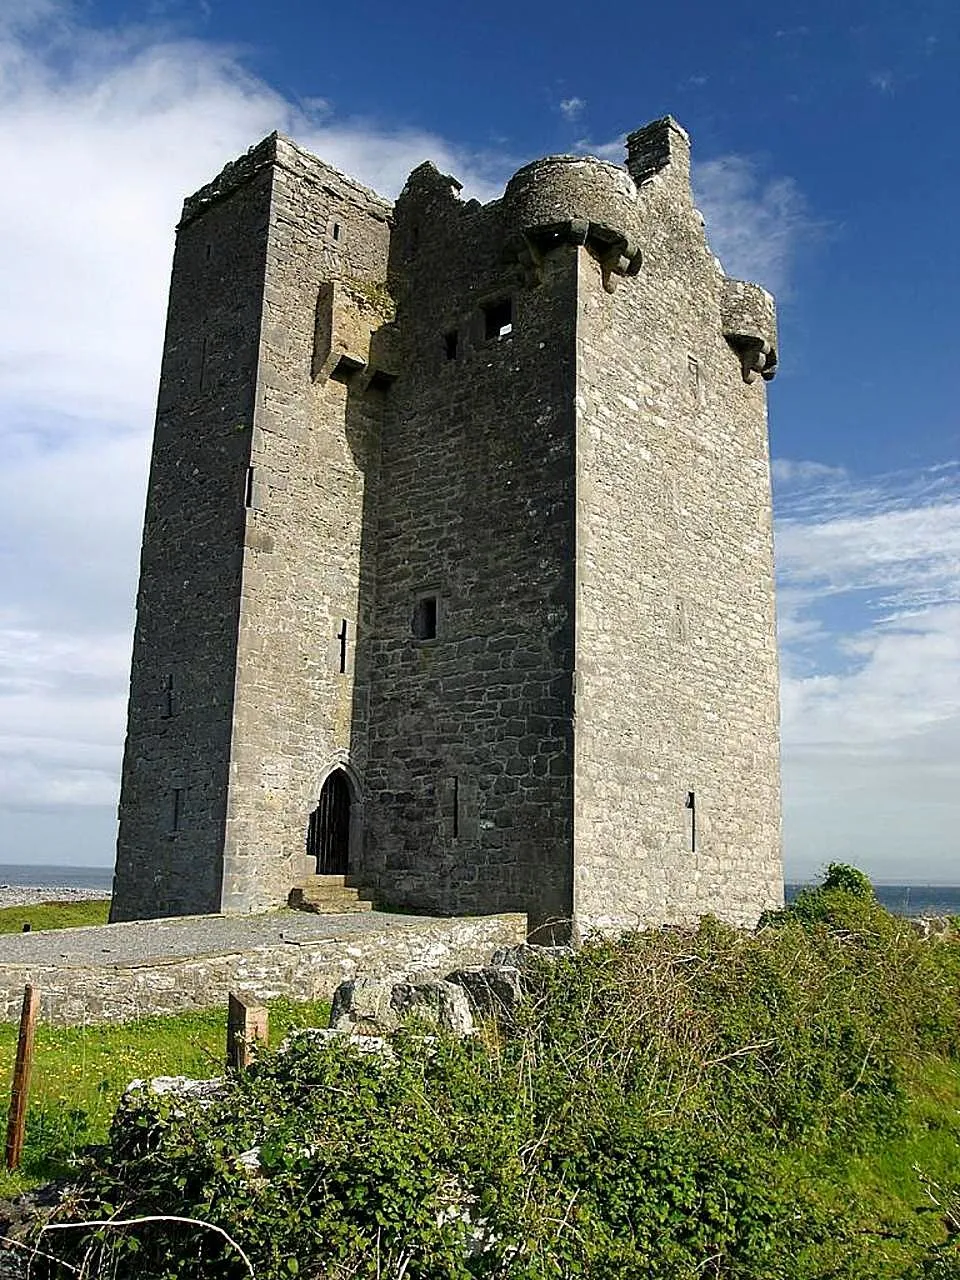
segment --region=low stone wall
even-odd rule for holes
[[[526,934],[526,916],[506,915],[447,919],[383,915],[377,919],[366,916],[363,928],[340,933],[332,919],[325,936],[277,941],[227,953],[118,959],[105,964],[96,960],[98,937],[113,950],[117,932],[132,926],[118,925],[50,933],[44,940],[50,957],[35,954],[22,963],[11,963],[8,950],[0,963],[0,1020],[17,1019],[26,982],[39,989],[41,1020],[58,1025],[128,1021],[147,1016],[224,1005],[229,991],[249,993],[264,1001],[282,995],[298,1000],[329,999],[340,982],[357,974],[401,980],[417,974],[436,976],[462,966],[486,962],[494,948],[522,942]],[[83,950],[91,959],[77,962],[77,946],[67,947],[59,964],[55,948],[66,933],[83,936]]]

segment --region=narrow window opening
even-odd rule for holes
[[[688,354],[687,361],[687,369],[692,385],[694,393],[699,403],[703,404],[705,396],[705,391],[700,362],[696,357]]]
[[[212,245],[208,242],[205,247],[205,257],[208,261],[210,259],[212,250]]]
[[[341,237],[341,224],[335,221],[332,225],[332,237],[334,241],[339,241]]]
[[[426,596],[417,601],[412,618],[412,631],[415,638],[419,640],[429,640],[437,638],[438,616],[438,600],[436,596]]]
[[[675,602],[675,616],[676,634],[678,640],[685,641],[687,638],[687,617],[686,606],[684,600],[678,598]]]
[[[165,676],[164,685],[164,705],[163,718],[172,718],[175,710],[174,697],[174,677],[172,673]]]
[[[207,355],[207,337],[205,334],[201,340],[200,360],[199,369],[199,390],[203,392],[205,381],[205,371]]]
[[[456,330],[453,330],[444,335],[444,344],[446,360],[456,360],[458,353],[458,334]]]
[[[513,308],[512,299],[506,298],[497,301],[488,305],[483,308],[485,320],[485,337],[490,340],[504,337],[513,332]]]
[[[458,839],[460,832],[460,795],[459,778],[455,775],[452,780],[452,835],[454,839]]]
[[[339,670],[341,674],[345,673],[347,669],[348,637],[348,619],[341,619],[341,626],[340,630],[337,634],[337,638],[340,646],[339,651]]]
[[[171,821],[171,832],[178,832],[181,828],[183,790],[180,788],[175,788],[172,792]]]
[[[689,791],[686,798],[685,807],[690,813],[690,851],[696,853],[696,840],[697,836],[696,827],[696,800],[694,791]]]
[[[253,509],[254,503],[255,469],[253,466],[248,466],[246,476],[244,498],[244,504],[247,509]]]

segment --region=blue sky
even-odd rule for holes
[[[956,392],[960,255],[957,245],[960,12],[950,3],[812,3],[768,12],[743,3],[609,4],[595,11],[570,4],[313,3],[170,0],[146,4],[3,0],[0,36],[0,512],[0,861],[110,863],[142,505],[173,230],[182,197],[274,127],[391,196],[412,167],[429,156],[483,200],[495,196],[518,165],[547,152],[587,151],[620,161],[623,133],[669,111],[692,133],[697,191],[714,248],[731,273],[759,280],[779,295],[781,371],[770,389],[783,674],[785,837],[788,876],[810,875],[828,858],[854,860],[878,878],[960,881],[955,832],[960,818],[960,421]]]

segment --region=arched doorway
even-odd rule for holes
[[[322,875],[346,875],[349,868],[349,857],[352,792],[350,782],[344,770],[337,768],[328,776],[322,787],[317,808],[310,814],[307,838],[307,856],[316,860],[316,873]]]

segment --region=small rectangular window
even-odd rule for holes
[[[162,714],[162,718],[172,718],[175,713],[175,702],[174,675],[171,673],[165,676],[164,683],[164,702]]]
[[[245,507],[249,509],[254,508],[255,488],[255,468],[250,465],[247,469],[245,485],[244,502]]]
[[[505,298],[484,306],[485,330],[485,339],[495,339],[505,337],[513,331],[513,308],[512,299]]]
[[[456,330],[453,330],[444,335],[444,347],[447,360],[456,360],[458,352],[458,334]]]
[[[341,236],[341,226],[338,222],[334,222],[332,226],[332,237],[335,241],[339,241]]]
[[[431,640],[436,638],[438,633],[438,598],[434,595],[423,597],[417,601],[414,611],[411,626],[414,637],[419,640]]]
[[[689,828],[690,844],[690,851],[694,853],[697,851],[696,799],[695,791],[688,791],[685,804],[685,808],[690,814],[690,824]]]
[[[182,813],[183,791],[180,787],[172,790],[171,817],[171,831],[176,832],[181,829]]]

